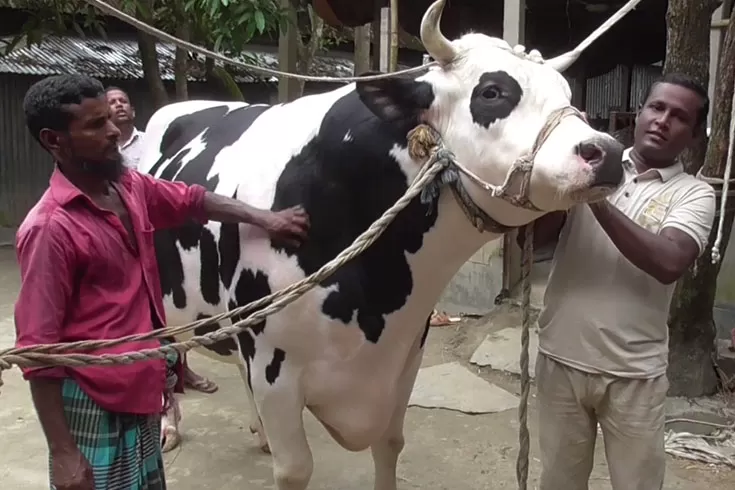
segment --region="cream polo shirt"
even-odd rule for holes
[[[665,374],[668,363],[668,311],[675,284],[664,285],[635,266],[622,255],[598,223],[588,205],[577,205],[569,212],[554,255],[542,311],[539,317],[539,351],[557,361],[585,372],[631,378],[652,378]],[[710,185],[684,172],[681,163],[661,170],[650,169],[639,174],[629,158],[630,148],[624,152],[625,183],[608,200],[636,223],[655,233],[670,226],[685,232],[697,242],[701,254],[707,244],[715,213],[715,193]]]
[[[123,156],[124,164],[128,167],[137,170],[139,162],[141,150],[142,150],[142,141],[144,132],[140,131],[134,127],[130,138],[125,142],[119,145],[120,151]]]

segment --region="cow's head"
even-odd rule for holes
[[[418,78],[392,78],[357,83],[357,89],[362,101],[379,117],[388,123],[409,129],[420,123],[428,123],[441,134],[445,144],[463,165],[486,182],[500,186],[515,161],[531,150],[539,133],[555,110],[570,105],[571,89],[560,72],[572,62],[568,55],[545,63],[535,51],[530,54],[516,52],[504,41],[474,32],[453,41],[446,40],[439,27],[444,0],[439,0],[432,5],[424,16],[421,28],[422,43],[439,65]],[[582,117],[567,116],[556,125],[536,155],[531,176],[529,198],[534,205],[544,211],[567,209],[576,203],[599,199],[611,193],[622,181],[622,145],[610,136],[592,129]],[[487,210],[489,203],[487,193],[467,182],[466,187],[477,204]]]

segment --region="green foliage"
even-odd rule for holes
[[[238,53],[242,52],[255,35],[277,35],[278,31],[287,21],[286,12],[281,8],[276,0],[180,0],[176,2],[165,3],[181,9],[178,16],[170,16],[166,18],[185,18],[191,22],[193,36],[193,40],[211,47],[216,51],[221,51],[231,53]]]
[[[139,13],[141,20],[151,22],[155,27],[173,34],[180,22],[189,22],[191,29],[191,41],[225,52],[238,53],[244,50],[246,45],[256,35],[277,34],[280,28],[285,28],[287,16],[276,0],[119,0],[108,2],[124,12],[134,15]],[[49,34],[61,35],[73,30],[83,37],[84,32],[93,31],[105,38],[104,22],[99,11],[82,0],[41,0],[34,2],[22,2],[12,5],[33,13],[18,35],[6,48],[7,53],[22,41],[32,44],[40,42],[43,36]]]
[[[29,44],[39,44],[45,35],[52,34],[59,35],[73,30],[81,36],[86,32],[93,31],[101,36],[105,37],[104,22],[96,9],[85,2],[80,0],[38,0],[33,2],[25,1],[6,1],[7,6],[26,11],[32,14],[21,28],[19,33],[1,48],[0,53],[7,54],[22,42]]]

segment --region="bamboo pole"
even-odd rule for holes
[[[390,0],[390,47],[389,70],[392,72],[397,71],[398,61],[398,49],[399,45],[398,30],[398,0]]]

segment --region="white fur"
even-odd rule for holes
[[[441,292],[462,264],[485,243],[500,236],[479,233],[472,227],[450,193],[442,192],[436,225],[425,235],[422,248],[415,254],[405,253],[413,275],[414,288],[402,308],[385,316],[386,326],[377,344],[367,342],[354,318],[346,325],[321,313],[321,305],[330,290],[317,287],[268,320],[265,332],[256,337],[256,354],[252,364],[253,380],[252,406],[258,409],[250,425],[258,433],[260,446],[268,445],[273,454],[275,483],[279,490],[305,490],[314,465],[303,428],[302,411],[307,406],[344,448],[357,451],[372,447],[376,470],[375,490],[396,490],[396,461],[403,445],[403,417],[421,359],[419,344],[426,320]],[[552,69],[513,53],[505,41],[470,33],[453,43],[462,57],[447,68],[435,68],[419,78],[433,85],[437,100],[423,118],[441,133],[445,142],[462,163],[486,181],[500,185],[513,162],[531,147],[550,111],[569,104],[570,89],[563,77]],[[353,84],[328,93],[304,97],[290,104],[278,105],[261,114],[236,143],[217,155],[211,174],[221,176],[216,192],[230,196],[237,186],[237,198],[259,207],[269,208],[273,202],[276,181],[291,157],[295,155],[315,136],[324,116],[336,100],[356,88]],[[574,116],[562,121],[537,156],[530,194],[535,204],[546,210],[564,209],[584,200],[593,173],[573,152],[577,144],[599,134]],[[229,292],[222,289],[222,303],[213,308],[202,301],[199,289],[199,253],[180,251],[183,261],[188,308],[177,311],[170,297],[164,299],[170,325],[191,322],[195,314],[224,312],[242,269],[265,272],[273,292],[305,277],[295,258],[274,251],[263,231],[241,224],[241,257]],[[503,69],[519,82],[525,94],[513,114],[486,129],[473,123],[469,109],[471,91],[483,73]],[[194,101],[165,106],[153,116],[147,128],[140,170],[146,172],[158,158],[161,139],[170,122],[179,116],[222,103]],[[507,224],[521,225],[541,216],[487,196],[470,181],[463,181],[474,199],[491,215]],[[269,385],[262,375],[276,346],[287,352],[277,383]],[[404,148],[394,147],[391,153],[410,182],[422,163],[412,161]],[[189,145],[195,149],[186,161],[194,157],[201,144],[197,138]],[[219,223],[206,225],[218,238]],[[346,131],[343,139],[348,145],[353,136]],[[214,353],[202,349],[203,355],[218,358]],[[231,110],[244,104],[228,103]]]

